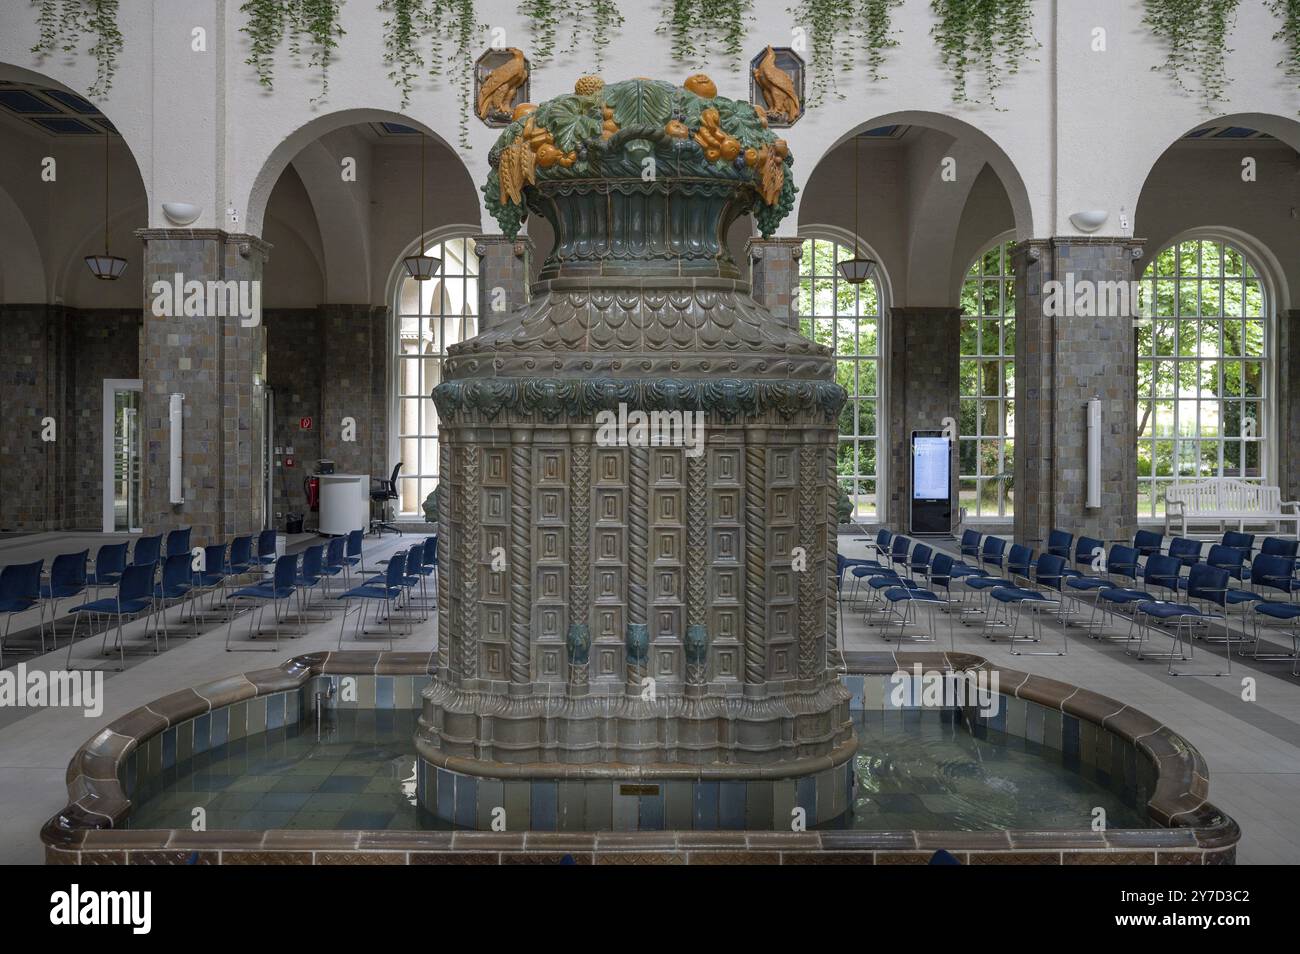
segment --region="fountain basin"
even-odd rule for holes
[[[311,708],[323,680],[355,679],[348,694],[335,693],[334,705],[372,709],[416,709],[433,670],[429,654],[348,652],[301,655],[279,668],[238,675],[170,695],[115,721],[86,743],[68,767],[69,803],[41,831],[49,863],[370,863],[537,862],[573,855],[575,860],[608,863],[633,860],[874,863],[925,861],[936,848],[945,848],[966,862],[1114,863],[1232,863],[1240,833],[1236,823],[1207,801],[1208,771],[1199,753],[1181,736],[1130,706],[1064,683],[993,666],[975,655],[956,653],[850,653],[844,681],[856,718],[907,719],[890,698],[889,678],[912,669],[998,672],[1002,704],[997,715],[970,723],[971,733],[1003,733],[1075,766],[1085,777],[1109,779],[1120,793],[1130,789],[1149,826],[1092,830],[1085,820],[1071,829],[949,830],[875,830],[832,828],[802,832],[739,830],[562,831],[531,827],[501,831],[436,830],[138,829],[130,827],[135,788],[176,759],[236,738],[237,734],[298,715],[306,732],[314,717]]]

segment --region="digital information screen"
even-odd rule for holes
[[[913,461],[913,500],[946,501],[950,495],[950,443],[943,437],[914,436]]]

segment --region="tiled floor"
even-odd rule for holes
[[[1286,664],[1258,665],[1234,659],[1233,678],[1168,677],[1162,660],[1139,661],[1125,655],[1121,644],[1095,642],[1072,629],[1068,657],[1009,656],[1005,642],[985,642],[974,629],[956,628],[956,647],[1097,691],[1135,705],[1189,738],[1204,754],[1211,772],[1211,798],[1240,822],[1244,833],[1238,860],[1244,863],[1300,863],[1300,825],[1294,807],[1300,803],[1300,681],[1286,674]],[[303,637],[283,640],[277,652],[268,644],[238,643],[236,652],[226,653],[224,625],[195,639],[173,640],[170,649],[158,655],[142,654],[123,673],[105,672],[103,713],[92,720],[76,708],[0,709],[0,863],[39,863],[43,856],[37,833],[44,821],[65,804],[64,772],[71,754],[99,727],[143,703],[176,690],[231,672],[272,666],[304,651],[336,647],[340,624],[337,620],[311,625]],[[1,541],[0,563],[19,562],[25,544],[63,553],[73,541],[38,535]],[[885,648],[878,628],[865,626],[856,612],[845,615],[846,647],[852,649]],[[431,618],[398,644],[402,649],[433,650],[436,625]],[[367,564],[421,538],[409,535],[367,542]],[[66,660],[66,638],[61,639],[58,653],[21,659],[29,668],[60,669]],[[96,644],[78,643],[73,660],[81,665],[107,665],[95,654]],[[129,645],[143,651],[142,623],[128,629]],[[15,632],[35,625],[35,611],[14,621]],[[849,556],[863,545],[843,536],[840,549]],[[1254,699],[1244,700],[1243,678],[1254,680]],[[949,645],[946,621],[940,625],[941,647]],[[1048,642],[1059,641],[1059,629],[1049,625]],[[345,648],[353,648],[350,623]],[[365,646],[388,645],[373,638]],[[6,655],[7,667],[19,661]]]

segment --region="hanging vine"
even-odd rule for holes
[[[339,23],[342,0],[245,0],[239,9],[247,17],[241,29],[250,39],[250,53],[245,62],[254,68],[260,84],[268,90],[273,88],[274,56],[284,37],[288,34],[291,55],[296,58],[302,55],[305,46],[310,48],[308,65],[319,70],[321,87],[318,95],[311,99],[314,104],[329,94],[329,67],[344,31]]]
[[[803,25],[807,31],[811,52],[810,61],[812,81],[807,105],[816,106],[822,102],[827,92],[834,91],[837,98],[844,96],[836,90],[835,73],[837,60],[839,71],[847,73],[860,66],[854,59],[858,50],[865,49],[865,56],[861,63],[869,79],[876,81],[882,78],[881,70],[887,49],[897,46],[891,25],[893,8],[900,6],[903,0],[801,0],[798,6],[789,10],[797,24]]]
[[[1183,90],[1193,92],[1186,79],[1189,73],[1195,74],[1203,104],[1207,110],[1226,98],[1227,79],[1224,62],[1228,50],[1226,42],[1240,0],[1145,0],[1145,12],[1143,21],[1166,46],[1165,61],[1153,69],[1168,73]],[[1274,0],[1271,5],[1276,13],[1281,2]],[[1285,3],[1288,8],[1295,7],[1294,3]]]
[[[668,36],[671,42],[673,59],[679,63],[694,65],[702,64],[720,53],[733,71],[739,70],[752,0],[666,0],[664,18],[657,31]]]
[[[429,0],[428,23],[431,39],[430,73],[435,78],[439,76],[456,83],[459,100],[458,121],[460,146],[471,149],[468,134],[475,66],[474,48],[478,32],[482,29],[476,18],[474,0]],[[454,42],[454,50],[444,55],[444,34]]]
[[[970,95],[969,83],[971,71],[982,73],[988,102],[996,105],[996,94],[1007,76],[1016,74],[1029,49],[1038,45],[1032,33],[1032,0],[931,0],[931,9],[937,20],[931,31],[939,48],[941,58],[953,81],[953,100],[958,102],[979,101]]]
[[[388,75],[401,92],[400,109],[408,107],[415,79],[424,67],[424,60],[416,46],[416,39],[421,26],[428,26],[429,14],[421,0],[381,0],[379,10],[392,16],[383,23],[385,53],[384,60],[390,71]]]
[[[85,35],[93,40],[87,51],[96,61],[96,80],[86,91],[91,99],[103,99],[111,89],[124,39],[117,25],[119,0],[31,0],[37,7],[39,38],[31,52],[42,58],[59,52],[76,53]]]
[[[576,52],[581,41],[586,38],[594,50],[594,70],[598,73],[603,66],[606,47],[611,36],[623,25],[624,21],[616,0],[576,0],[571,5],[558,6],[555,0],[522,0],[518,8],[520,15],[527,19],[533,42],[530,48],[530,57],[534,65],[546,64],[555,54],[558,36],[563,24],[570,32],[570,42],[567,52],[572,54]]]
[[[1287,48],[1287,56],[1278,64],[1292,80],[1300,82],[1300,0],[1270,0],[1269,7],[1273,14],[1281,18],[1283,22],[1279,30],[1274,34],[1273,39],[1283,41]]]

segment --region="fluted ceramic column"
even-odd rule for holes
[[[709,640],[707,629],[708,569],[708,471],[706,454],[702,453],[696,457],[687,457],[687,632],[685,642],[686,683],[689,689],[703,687],[707,681]]]
[[[799,453],[799,528],[798,545],[803,548],[806,562],[798,577],[799,628],[798,633],[798,675],[801,680],[812,680],[824,667],[824,661],[818,658],[818,642],[824,628],[824,591],[821,581],[825,558],[824,492],[820,478],[822,467],[820,444],[824,442],[817,432],[805,431],[805,442]]]
[[[569,510],[570,528],[569,551],[569,624],[566,642],[568,658],[568,682],[570,695],[585,695],[589,683],[590,625],[590,543],[592,432],[591,427],[571,427],[570,432],[571,453]]]
[[[766,599],[766,446],[767,434],[764,428],[749,428],[746,432],[745,463],[745,590],[744,682],[748,685],[760,685],[765,681],[767,612]]]
[[[519,691],[531,682],[530,635],[532,611],[531,573],[532,491],[531,429],[519,428],[511,431],[510,496],[510,605],[511,609],[509,666],[512,691]]]
[[[628,691],[640,693],[640,684],[647,671],[649,655],[648,597],[648,578],[649,538],[648,531],[649,509],[649,453],[645,447],[631,447],[628,452],[629,483],[628,502],[628,535],[626,556],[628,571],[627,637],[626,642]]]
[[[461,525],[462,622],[460,640],[461,674],[464,679],[477,679],[479,672],[479,632],[480,515],[478,510],[482,487],[479,447],[471,440],[458,452],[462,455],[461,472],[463,489],[460,495]]]

